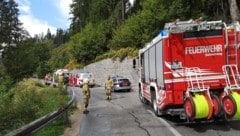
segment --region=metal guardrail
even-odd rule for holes
[[[7,136],[30,136],[38,131],[42,128],[56,119],[60,116],[63,115],[67,120],[67,111],[75,101],[76,97],[74,91],[70,89],[72,97],[70,101],[64,106],[55,111],[44,116],[26,125],[25,125],[18,129],[14,130],[6,135]]]

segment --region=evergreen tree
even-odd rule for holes
[[[45,37],[45,38],[49,40],[53,38],[53,37],[49,28],[48,27],[47,33]]]
[[[68,35],[68,32],[63,30],[64,29],[58,28],[56,32],[56,35],[54,39],[54,44],[56,44],[58,46],[63,44],[67,42],[69,38],[68,37],[69,33]]]
[[[82,30],[87,23],[89,16],[89,3],[92,1],[90,0],[73,0],[72,4],[70,6],[71,11],[69,12],[74,16],[71,18],[71,22],[70,29],[71,33],[74,34]]]
[[[14,0],[1,0],[0,3],[0,45],[2,46],[3,42],[4,43],[9,46],[11,44],[15,44],[19,42],[23,37],[23,36],[27,34],[23,29],[21,24],[18,18],[19,12],[17,2],[16,4]]]

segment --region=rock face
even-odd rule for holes
[[[121,61],[118,59],[115,60],[111,59],[106,59],[86,66],[84,69],[92,73],[93,73],[94,78],[97,85],[104,86],[105,82],[106,78],[107,80],[108,75],[119,75],[123,76],[127,78],[131,81],[133,88],[134,92],[137,88],[139,87],[137,87],[139,78],[138,73],[138,61],[136,58],[136,67],[134,70],[133,65],[133,58],[126,58],[122,61]]]

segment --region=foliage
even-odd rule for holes
[[[66,69],[70,69],[71,70],[76,69],[80,69],[84,67],[84,65],[79,63],[75,60],[70,60],[70,62],[66,65],[65,66]]]
[[[138,54],[138,49],[136,48],[126,47],[128,48],[122,48],[119,50],[111,50],[108,52],[102,55],[99,56],[94,60],[97,61],[104,59],[109,58],[115,59],[118,58],[121,60],[122,60],[126,57],[136,57]]]
[[[70,33],[73,35],[80,31],[84,28],[87,23],[87,21],[89,17],[89,4],[91,0],[73,0],[71,5],[70,6],[71,11],[70,13],[74,16],[70,19],[72,20],[70,27]]]
[[[52,71],[53,71],[59,68],[64,68],[67,63],[68,65],[70,58],[70,56],[67,45],[65,44],[63,45],[53,49],[51,53],[51,56],[49,60],[48,59],[49,70]]]
[[[112,13],[115,9],[119,1],[120,0],[113,0],[115,1],[111,0],[109,1],[103,0],[93,0],[90,2],[89,11],[89,22],[94,23],[92,24],[96,24],[103,21],[108,19],[111,15]]]
[[[71,18],[70,31],[71,35],[73,35],[77,33],[82,31],[87,25],[89,23],[97,24],[107,19],[111,16],[112,16],[113,11],[117,9],[116,7],[121,5],[119,5],[120,0],[112,0],[108,1],[104,0],[73,0],[73,3],[70,5],[71,13],[74,16]],[[119,9],[118,12],[119,14]]]
[[[200,17],[211,20],[218,19],[222,15],[220,11],[220,5],[215,4],[214,0],[208,1],[202,0],[204,1],[180,0],[170,0],[166,1],[162,0],[146,0],[140,2],[142,10],[131,16],[126,20],[124,24],[117,29],[115,29],[113,37],[110,43],[110,48],[116,49],[128,47],[141,48],[154,37],[158,34],[161,29],[163,29],[165,22],[169,22],[174,21],[177,19],[184,20],[188,20],[192,18],[195,19]],[[207,7],[209,10],[202,11],[203,7]],[[217,11],[212,11],[215,9]]]
[[[104,24],[100,24],[95,26],[93,24],[89,23],[82,32],[75,35],[71,37],[69,44],[69,50],[74,60],[77,60],[78,63],[81,63],[86,64],[90,62],[96,58],[96,56],[97,56],[104,53],[107,49],[106,50],[106,46],[104,46],[105,41],[104,32],[105,26]]]
[[[224,21],[229,20],[230,15],[229,10],[229,6],[228,1],[218,0],[203,0],[199,1],[195,0],[143,0],[145,1],[136,0],[135,5],[125,12],[125,20],[121,17],[124,10],[122,7],[122,0],[107,1],[105,0],[73,0],[73,2],[70,6],[72,16],[69,31],[65,31],[58,27],[55,37],[48,29],[46,36],[40,35],[35,37],[33,41],[27,39],[18,44],[14,47],[8,47],[4,52],[4,64],[7,68],[7,73],[16,81],[29,76],[36,74],[41,77],[47,73],[59,68],[80,68],[105,56],[116,50],[120,50],[128,47],[136,49],[142,48],[145,44],[155,37],[162,30],[165,23],[175,21],[176,19],[185,20],[192,18],[194,19],[202,17],[206,20],[214,20],[223,19]],[[116,55],[121,57],[127,55],[120,55]],[[17,12],[17,4],[15,7]]]
[[[58,136],[62,134],[63,134],[65,127],[67,127],[67,125],[63,118],[59,118],[55,121],[54,121],[47,126],[45,127],[41,130],[34,135],[36,136]]]
[[[67,42],[69,39],[68,35],[69,35],[67,31],[65,31],[62,29],[58,28],[56,31],[56,35],[53,37],[54,43],[55,45],[59,46]]]
[[[11,89],[9,93],[7,93],[4,95],[0,96],[0,109],[1,107],[0,114],[0,122],[4,122],[3,123],[0,127],[0,134],[7,133],[5,132],[10,130],[15,129],[40,117],[55,110],[60,107],[61,107],[66,103],[68,98],[61,92],[56,88],[53,88],[45,86],[39,83],[39,81],[32,79],[25,79],[17,84],[14,88]]]
[[[45,70],[46,64],[46,62],[50,57],[50,50],[47,43],[40,43],[33,39],[27,39],[29,40],[22,41],[19,45],[15,46],[11,46],[6,48],[3,53],[3,63],[6,68],[7,73],[16,81],[18,81],[25,77],[28,77],[33,75],[38,68],[38,72],[40,68],[44,72]],[[43,72],[41,72],[41,73],[45,73]]]
[[[133,15],[126,20],[124,24],[114,31],[114,35],[109,45],[113,48],[122,48],[129,47],[140,48],[154,36],[158,33],[160,29],[163,25],[163,22],[161,21],[165,16],[164,17],[165,13],[159,14],[162,10],[164,12],[163,7],[159,6],[160,5],[160,1],[152,1],[146,4],[149,4],[146,9],[144,7],[143,11]],[[158,6],[154,6],[157,5],[159,5]]]
[[[17,3],[13,0],[1,0],[0,5],[0,43],[0,47],[3,48],[3,43],[5,43],[5,45],[10,46],[10,44],[15,44],[18,42],[27,35],[26,31],[24,31],[18,18],[19,12]]]
[[[0,95],[3,95],[8,92],[8,91],[11,87],[12,83],[13,85],[11,77],[7,75],[4,69],[2,68],[0,68]]]

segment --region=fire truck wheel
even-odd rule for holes
[[[155,92],[152,92],[151,96],[152,94],[152,105],[154,112],[156,116],[160,116],[159,110],[157,106],[157,102]]]
[[[226,114],[227,118],[231,118],[235,115],[236,111],[236,103],[232,95],[228,95],[224,96],[224,97],[222,101],[224,111]]]
[[[215,117],[219,117],[221,114],[222,110],[221,106],[222,108],[220,100],[216,95],[212,95],[211,98],[213,105],[213,116]]]
[[[192,120],[194,118],[195,112],[195,106],[192,98],[189,97],[185,99],[187,100],[184,101],[184,110],[188,119]]]
[[[139,86],[139,98],[142,103],[147,104],[147,100],[146,99],[143,95],[141,91],[141,88]]]

